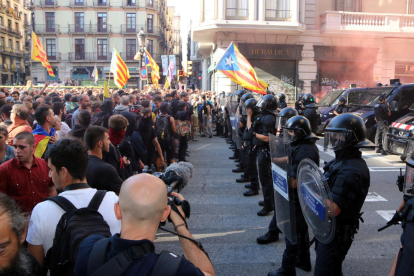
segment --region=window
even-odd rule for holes
[[[54,32],[55,30],[55,13],[53,12],[46,12],[46,31],[49,32]]]
[[[0,39],[1,46],[5,46],[5,39],[6,38],[2,37]]]
[[[11,20],[8,20],[8,27],[11,28],[12,24]]]
[[[13,48],[13,44],[12,39],[9,39],[9,47],[12,48]]]
[[[97,42],[98,48],[97,51],[98,49],[97,57],[98,55],[98,60],[107,60],[108,52],[108,50],[107,39],[98,39]]]
[[[136,6],[136,0],[127,0],[127,6]]]
[[[13,11],[18,12],[18,8],[15,4],[14,9],[15,10]]]
[[[409,14],[414,14],[414,0],[410,0],[409,2],[408,11]]]
[[[10,1],[7,1],[7,8],[10,8]]]
[[[45,0],[45,5],[54,5],[54,0]]]
[[[136,53],[136,39],[127,39],[126,42],[126,60],[133,60]]]
[[[154,46],[153,40],[150,40],[149,38],[148,43],[147,49],[151,56],[154,58],[153,53],[153,44]]]
[[[334,5],[335,12],[336,11],[357,12],[361,12],[362,10],[362,5],[361,0],[335,0]]]
[[[147,31],[148,33],[152,33],[154,32],[153,27],[153,14],[147,14]]]
[[[290,5],[290,1],[288,0],[266,0],[265,5],[266,3],[266,9],[265,14],[266,20],[285,20],[290,18],[291,16]]]
[[[18,34],[19,32],[19,24],[17,23],[15,23],[15,30]]]
[[[20,50],[20,42],[18,41],[16,41],[16,50]]]
[[[84,39],[75,39],[75,60],[84,60],[85,58],[85,50]]]
[[[248,17],[248,0],[226,0],[226,18],[231,19],[247,19]]]
[[[24,15],[24,24],[27,25],[28,25],[27,15],[25,13]],[[1,23],[2,25],[2,22]]]
[[[136,14],[134,13],[127,13],[126,22],[126,28],[127,32],[136,32]]]
[[[214,9],[215,1],[208,0],[204,0],[204,21],[208,21],[214,19],[214,13],[215,7]]]
[[[107,4],[107,0],[98,0],[98,6],[106,6]]]
[[[84,13],[82,12],[75,12],[75,32],[84,32]]]
[[[46,39],[46,48],[47,56],[49,60],[56,60],[56,40],[54,39]]]
[[[147,0],[147,6],[149,7],[153,7],[153,0]]]
[[[408,111],[408,109],[414,102],[414,89],[412,88],[404,88],[401,93],[401,96],[399,105],[399,109],[404,111]]]
[[[80,6],[84,6],[84,0],[75,0],[75,5]]]
[[[0,25],[3,26],[4,20],[3,22],[3,17],[0,17]]]
[[[99,13],[97,14],[98,20],[98,32],[106,32],[107,30],[107,14],[105,13]]]

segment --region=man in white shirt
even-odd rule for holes
[[[72,139],[62,139],[50,147],[47,153],[48,159],[49,175],[51,176],[56,188],[64,191],[58,196],[62,196],[67,199],[77,208],[87,207],[97,190],[89,187],[86,182],[86,177],[88,162],[88,156],[86,148],[80,141]],[[44,264],[44,259],[48,250],[52,247],[55,234],[56,227],[64,211],[52,201],[45,201],[36,205],[31,215],[27,237],[29,251],[37,260],[42,267]],[[102,214],[103,218],[108,224],[110,228],[111,234],[120,233],[121,225],[120,221],[116,219],[114,211],[114,204],[119,200],[114,192],[107,192],[98,210]]]

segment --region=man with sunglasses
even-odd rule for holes
[[[34,138],[32,134],[28,132],[21,132],[14,137],[13,144],[15,151],[15,158],[12,159],[4,163],[0,166],[0,192],[8,195],[13,198],[25,213],[30,213],[37,204],[41,202],[47,197],[53,196],[57,195],[56,189],[49,175],[49,172],[46,161],[40,158],[34,157],[35,143]]]

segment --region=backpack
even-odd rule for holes
[[[206,100],[205,100],[202,105],[202,110],[203,114],[208,114],[208,112],[207,105],[211,106],[210,107],[210,110],[212,110],[212,107],[210,103]]]
[[[162,142],[167,142],[171,141],[172,136],[171,131],[171,127],[170,116],[168,115],[166,116],[157,116],[156,122],[155,125],[155,129],[157,136],[158,140]]]
[[[94,245],[89,256],[87,272],[87,276],[99,276],[103,275],[120,276],[124,274],[131,266],[135,261],[154,251],[150,246],[142,245],[134,246],[127,250],[119,253],[106,262],[107,253],[110,246],[110,240],[106,238],[97,241]],[[151,276],[174,276],[178,270],[182,257],[167,251],[162,251],[159,255],[153,267]]]
[[[53,242],[53,246],[48,250],[46,258],[47,266],[50,270],[50,276],[70,276],[74,275],[75,262],[79,246],[85,238],[93,234],[99,234],[107,237],[111,236],[110,228],[99,212],[98,209],[107,191],[97,191],[87,207],[77,209],[67,198],[60,196],[51,197],[44,199],[52,201],[62,208],[65,212],[60,219],[57,225]]]
[[[175,120],[176,132],[177,133],[178,133],[180,137],[186,136],[190,134],[191,128],[191,122],[187,120],[182,121],[180,120]]]

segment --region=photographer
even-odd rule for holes
[[[164,182],[155,176],[144,174],[139,174],[129,178],[123,183],[119,196],[119,201],[114,208],[117,219],[121,220],[122,232],[107,239],[99,235],[93,235],[86,238],[80,246],[77,257],[75,271],[75,276],[92,275],[153,275],[153,270],[166,269],[173,269],[174,265],[173,261],[161,263],[159,255],[155,253],[154,241],[160,222],[166,221],[168,216],[172,221],[176,232],[183,236],[193,239],[182,217],[186,217],[181,206],[176,206],[180,212],[181,216],[174,212],[168,204],[167,195],[167,188]],[[208,258],[193,242],[180,237],[180,241],[184,255],[176,269],[175,275],[216,275]],[[184,200],[183,196],[177,193],[171,194],[180,200]],[[118,261],[123,261],[121,266],[117,266]],[[100,253],[104,256],[103,260],[99,258]],[[161,275],[167,275],[170,271]]]

